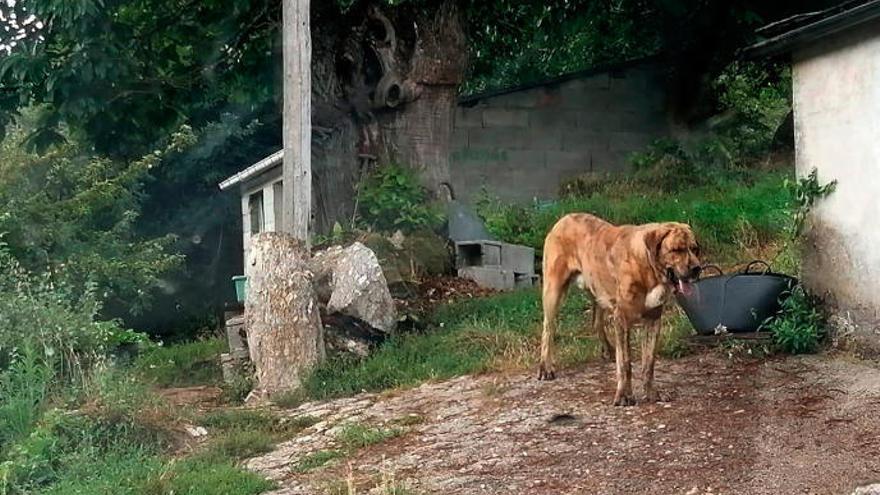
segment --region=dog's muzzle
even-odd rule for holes
[[[667,268],[666,273],[667,280],[672,285],[675,292],[685,295],[690,294],[692,283],[698,279],[701,272],[701,267],[697,266],[692,268],[686,277],[679,277],[672,268]]]

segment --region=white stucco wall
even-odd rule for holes
[[[797,172],[804,176],[816,167],[821,183],[838,180],[837,190],[817,205],[812,216],[804,267],[804,282],[818,293],[829,297],[831,303],[839,309],[861,313],[860,318],[876,320],[880,303],[880,24],[847,32],[794,52],[793,93]]]

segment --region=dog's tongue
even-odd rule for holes
[[[691,291],[691,288],[690,283],[684,281],[680,279],[677,282],[677,287],[679,292],[685,296],[690,295]]]

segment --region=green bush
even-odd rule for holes
[[[737,61],[726,67],[713,83],[713,88],[717,94],[722,115],[714,124],[712,130],[721,138],[733,157],[741,161],[746,161],[761,157],[774,145],[775,132],[791,110],[791,74],[787,65],[773,66],[751,62]]]
[[[64,280],[70,287],[80,291],[91,291],[101,301],[118,304],[135,313],[149,303],[150,295],[162,276],[181,263],[181,257],[169,252],[174,237],[140,238],[134,233],[134,224],[140,213],[143,185],[149,178],[150,170],[159,165],[166,154],[180,150],[192,140],[191,131],[187,128],[173,135],[167,147],[131,162],[117,161],[95,155],[72,140],[41,155],[25,152],[22,143],[27,130],[15,128],[0,146],[0,204],[5,205],[0,215],[0,230],[11,254],[28,270],[35,273],[52,273],[55,280]]]
[[[773,334],[774,341],[777,347],[784,352],[792,354],[798,354],[816,352],[824,332],[825,317],[820,308],[820,301],[809,294],[801,285],[797,285],[782,302],[780,312],[763,325]]]
[[[358,193],[358,214],[360,225],[365,228],[389,232],[400,229],[406,232],[427,228],[431,229],[437,227],[444,218],[431,206],[429,195],[418,183],[412,171],[398,165],[385,165],[375,170],[360,187]]]

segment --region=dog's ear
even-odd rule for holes
[[[659,257],[662,244],[664,240],[674,229],[668,225],[660,225],[647,231],[644,237],[646,247],[652,259],[656,261]]]

